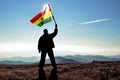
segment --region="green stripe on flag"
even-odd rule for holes
[[[47,23],[53,20],[52,19],[51,17],[48,18],[39,23],[38,26],[40,26],[40,27],[46,23]]]

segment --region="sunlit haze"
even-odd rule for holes
[[[0,3],[0,54],[0,58],[13,57],[19,56],[21,57],[40,56],[37,49],[39,37],[43,34],[43,31],[45,28],[48,29],[48,32],[51,33],[54,31],[54,21],[52,21],[46,24],[41,27],[39,27],[30,23],[30,19],[32,18],[42,10],[44,4],[48,3],[50,4],[57,23],[58,25],[58,35],[54,38],[55,46],[54,50],[55,52],[55,56],[76,55],[120,55],[120,15],[119,17],[120,11],[120,0],[69,0],[71,1],[63,0],[35,0],[5,0],[1,0]]]

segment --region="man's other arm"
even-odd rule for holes
[[[41,46],[40,48],[41,43],[40,45],[40,40],[39,38],[38,45],[38,50],[39,54],[41,51]]]

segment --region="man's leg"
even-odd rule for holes
[[[45,63],[46,52],[42,51],[41,55],[41,59],[39,65],[40,68],[44,68],[43,67]]]
[[[56,68],[57,68],[56,62],[55,61],[54,54],[52,49],[51,48],[48,52],[48,56],[49,56],[53,67]]]

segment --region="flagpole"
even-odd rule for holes
[[[57,24],[55,19],[54,16],[52,16],[55,23],[56,24]]]
[[[54,19],[55,24],[57,24],[54,16],[52,10],[50,6],[50,4],[48,4],[50,8],[52,15],[53,21]]]

